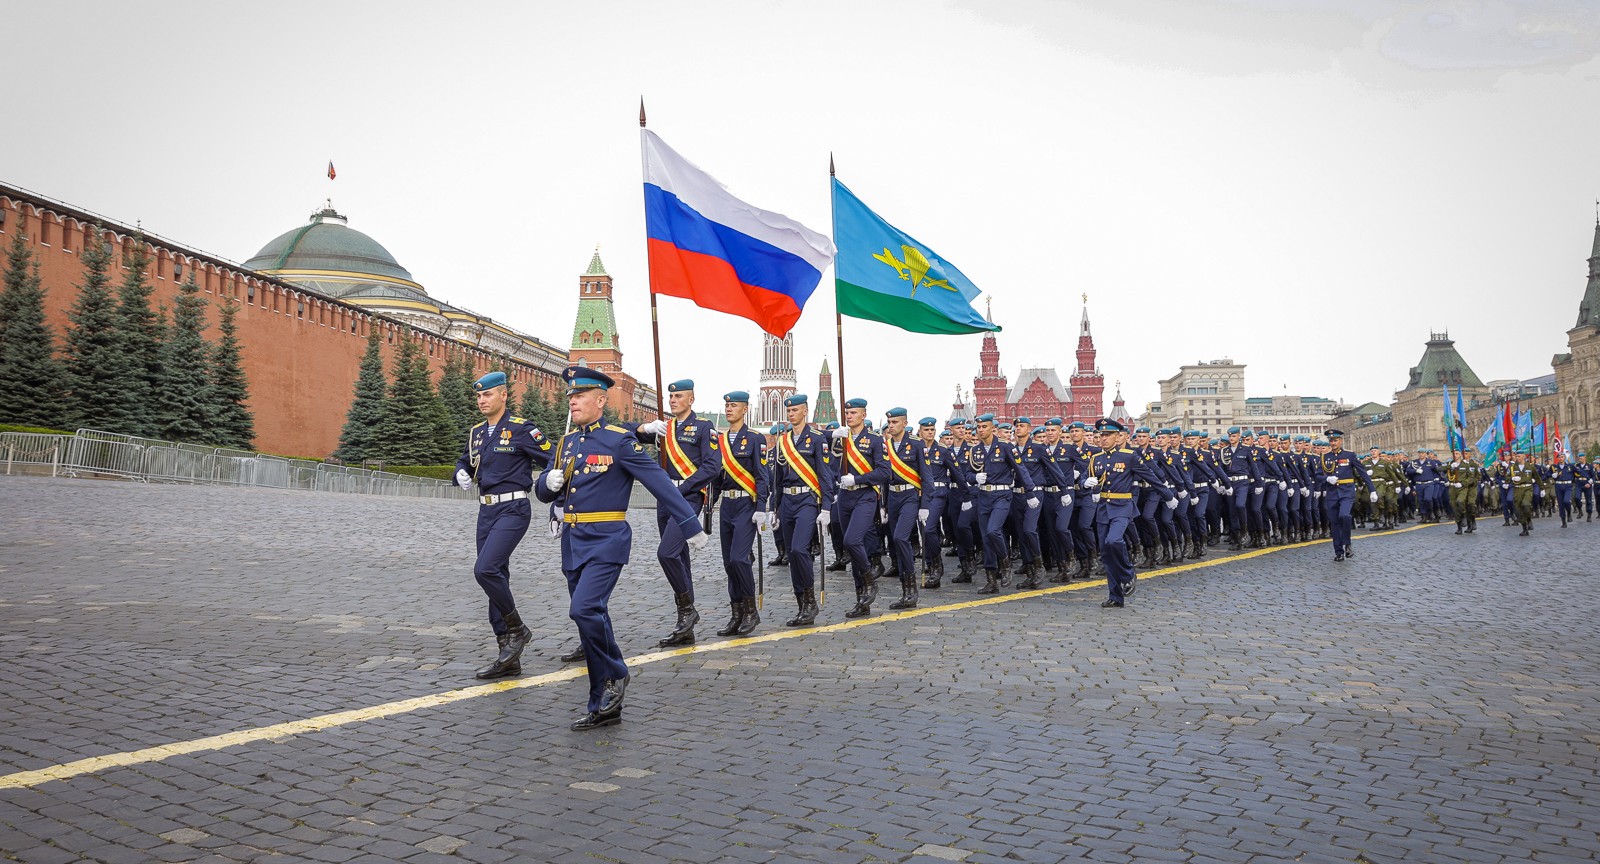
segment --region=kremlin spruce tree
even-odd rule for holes
[[[376,321],[369,321],[367,347],[360,364],[354,395],[334,456],[346,464],[354,464],[377,458],[374,445],[380,424],[384,418],[388,387],[383,367],[382,348],[383,342],[381,325]]]
[[[84,272],[68,316],[69,320],[63,352],[70,400],[67,407],[66,428],[90,428],[111,431],[125,431],[138,422],[133,405],[125,398],[136,372],[132,360],[120,350],[116,300],[111,290],[108,274],[113,255],[98,225],[90,233],[81,257]]]
[[[105,431],[142,436],[154,436],[158,433],[155,401],[161,375],[161,329],[150,303],[152,289],[146,273],[150,260],[143,237],[135,237],[133,254],[123,262],[124,278],[118,292],[117,318],[115,346],[131,370],[124,383],[111,397],[117,404],[114,414],[120,425],[107,424]]]
[[[207,345],[201,333],[206,326],[204,312],[207,302],[199,296],[199,287],[192,277],[182,285],[173,310],[171,323],[160,346],[161,355],[160,376],[156,390],[156,434],[164,440],[196,443],[210,440],[210,427],[215,423],[212,379]]]
[[[25,426],[58,429],[66,424],[65,380],[62,366],[53,355],[52,337],[44,318],[44,293],[38,268],[21,230],[16,230],[7,253],[3,285],[0,289],[0,422]]]
[[[453,442],[465,441],[456,437],[451,427],[449,413],[433,388],[427,360],[419,344],[408,334],[402,334],[396,364],[395,379],[390,388],[373,447],[384,462],[395,465],[436,465],[454,461],[460,446],[452,446],[447,456],[443,442],[448,439]]]
[[[208,413],[211,418],[207,443],[240,450],[252,450],[255,434],[252,414],[247,406],[248,387],[236,325],[237,303],[224,300],[220,306],[219,339],[210,349],[207,358],[211,376]]]

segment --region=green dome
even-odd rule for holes
[[[363,233],[346,227],[345,218],[330,207],[314,214],[308,224],[286,232],[271,241],[244,263],[245,268],[268,273],[292,273],[323,272],[381,277],[413,282],[412,277],[381,244]]]

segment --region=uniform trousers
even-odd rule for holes
[[[1573,487],[1571,481],[1555,481],[1555,491],[1557,499],[1559,516],[1564,521],[1569,521],[1572,508]]]
[[[1235,542],[1241,542],[1245,539],[1244,535],[1250,527],[1251,523],[1248,513],[1249,501],[1252,497],[1250,480],[1231,480],[1232,496],[1228,499],[1230,526]]]
[[[1110,599],[1119,602],[1125,602],[1124,583],[1132,583],[1136,577],[1133,562],[1125,541],[1125,536],[1135,515],[1135,508],[1130,499],[1111,499],[1103,497],[1097,508],[1095,521],[1101,556],[1108,574],[1107,581]]]
[[[915,490],[888,493],[887,511],[888,515],[889,551],[901,577],[905,578],[915,573],[913,562],[915,533],[917,522],[917,513],[921,506],[921,494]]]
[[[937,569],[938,556],[941,555],[942,537],[942,530],[945,524],[948,499],[944,489],[925,492],[922,506],[929,511],[929,516],[922,533],[923,547],[923,562],[924,572]]]
[[[723,497],[720,518],[720,538],[725,571],[728,579],[728,592],[730,600],[735,602],[755,598],[755,580],[751,560],[756,530],[751,518],[755,512],[753,501],[748,498],[731,498]]]
[[[844,550],[850,559],[855,583],[858,590],[865,587],[870,569],[870,563],[867,545],[878,508],[879,499],[877,493],[870,487],[858,487],[851,489],[841,489],[837,497],[842,523]]]
[[[1356,491],[1353,483],[1341,483],[1327,492],[1325,498],[1327,515],[1332,535],[1333,548],[1336,555],[1345,554],[1350,548],[1353,523],[1352,511]]]
[[[777,511],[781,530],[787,544],[789,568],[794,592],[798,595],[814,590],[815,576],[811,546],[819,513],[819,504],[817,496],[809,492],[802,494],[781,493]]]
[[[984,567],[988,569],[997,569],[1005,565],[1008,560],[1008,552],[1005,536],[1005,528],[1011,506],[1012,493],[1008,490],[986,491],[981,490],[974,493],[976,498],[977,523],[982,538]]]
[[[1009,518],[1013,532],[1017,537],[1023,564],[1031,564],[1039,559],[1041,554],[1041,547],[1038,529],[1040,522],[1042,506],[1031,508],[1027,505],[1027,498],[1035,493],[1013,493]]]
[[[491,505],[480,505],[476,530],[476,557],[473,576],[488,598],[488,618],[496,636],[507,635],[503,614],[515,611],[516,607],[510,587],[510,556],[530,526],[532,507],[529,499],[519,499]]]
[[[1095,557],[1098,545],[1097,524],[1097,507],[1088,490],[1080,490],[1075,499],[1071,523],[1075,554],[1080,561],[1089,561]]]
[[[688,546],[681,526],[671,519],[665,508],[657,508],[657,521],[660,540],[657,551],[658,560],[674,594],[687,594],[691,604],[694,599],[693,579]],[[691,507],[699,512],[704,500],[702,493],[696,492],[685,496]]]

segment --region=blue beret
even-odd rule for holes
[[[1289,441],[1291,437],[1287,434],[1280,434],[1276,437],[1278,441]]]
[[[783,406],[788,407],[806,405],[808,401],[807,395],[802,393],[796,393],[786,397],[783,401]]]
[[[587,389],[608,389],[615,384],[614,380],[604,373],[583,365],[568,366],[562,373],[563,380],[567,382],[567,390],[569,394]]]
[[[903,417],[907,416],[907,410],[903,407],[892,407],[886,413],[886,417]]]
[[[494,371],[486,374],[477,380],[473,386],[474,392],[483,392],[494,388],[507,386],[507,377],[503,371]]]
[[[840,424],[836,421],[827,424],[825,428],[826,431],[831,431],[839,428]]]
[[[1044,435],[1047,430],[1046,426],[1041,425],[1041,426],[1034,428],[1032,433],[1034,437],[1039,437]]]
[[[1024,416],[1019,416],[1013,421],[1017,424],[1025,424],[1032,425],[1030,417]]]
[[[867,403],[865,399],[859,397],[855,397],[848,400],[844,403],[843,407],[847,409],[863,409],[867,408]]]
[[[1192,437],[1205,437],[1203,432],[1197,430],[1191,429],[1183,432],[1183,437],[1187,438]]]
[[[672,393],[688,391],[693,391],[695,387],[692,379],[682,379],[669,383],[667,386],[668,393]]]
[[[1227,430],[1227,434],[1232,435],[1241,433],[1241,428],[1237,426],[1232,426]]]
[[[1079,429],[1088,430],[1088,425],[1081,421],[1073,421],[1068,428],[1075,429]]]
[[[1060,427],[1064,424],[1062,418],[1056,417],[1052,417],[1045,421],[1044,426],[1047,427]]]
[[[1319,437],[1311,442],[1315,446],[1328,446],[1328,441]]]
[[[1111,418],[1102,418],[1095,423],[1096,431],[1123,432],[1127,429],[1119,422]],[[1144,431],[1149,431],[1145,428]]]
[[[747,391],[731,391],[723,396],[725,402],[745,403],[749,403],[749,395]]]
[[[979,415],[976,419],[977,422],[994,422],[996,416],[992,413],[986,413]]]
[[[783,434],[788,431],[788,427],[786,423],[780,423],[774,424],[771,428],[769,434],[776,436],[777,435]]]
[[[1134,430],[1136,434],[1142,433],[1147,434],[1151,431],[1149,427],[1145,426],[1140,426]]]
[[[1246,438],[1254,438],[1255,436],[1254,431],[1248,428],[1243,428],[1240,432],[1241,437]]]
[[[958,415],[951,418],[948,422],[952,425],[959,425],[967,423],[967,419]]]
[[[871,431],[874,429],[874,422],[870,419],[864,419],[863,425],[866,430]]]
[[[964,427],[967,431],[972,431],[976,430],[977,426],[976,422],[970,420],[965,422]]]
[[[1002,430],[1012,430],[1013,428],[1012,424],[1008,423],[1000,423],[998,428]]]
[[[930,416],[921,418],[918,422],[919,427],[932,427],[937,426],[937,420],[933,417]]]
[[[1336,438],[1336,437],[1340,438],[1344,437],[1344,433],[1342,431],[1334,429],[1328,429],[1324,434],[1329,439]]]

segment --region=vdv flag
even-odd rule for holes
[[[1516,417],[1516,439],[1515,443],[1517,448],[1521,449],[1525,452],[1530,452],[1533,444],[1532,436],[1533,432],[1532,425],[1531,409],[1524,412],[1518,411]]]
[[[971,303],[982,293],[966,276],[924,244],[882,219],[835,178],[832,182],[834,236],[840,250],[835,261],[836,293],[839,314],[883,322],[915,333],[960,334],[1001,330],[973,309]]]
[[[1474,448],[1483,456],[1485,465],[1492,463],[1498,454],[1499,446],[1499,427],[1495,424],[1491,423],[1477,441]]]
[[[720,182],[682,157],[649,130],[641,129],[648,256],[652,292],[689,299],[703,308],[751,319],[767,332],[780,338],[790,332],[836,250],[830,239],[781,214],[761,209],[734,197]]]

